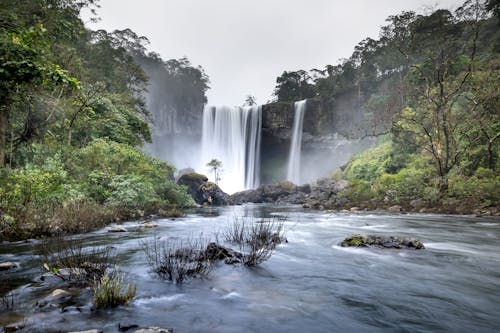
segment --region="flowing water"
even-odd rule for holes
[[[287,171],[287,180],[299,185],[301,184],[301,173],[300,169],[301,161],[302,134],[303,130],[303,122],[304,116],[306,109],[307,100],[303,100],[294,103],[294,118],[291,141],[290,148]]]
[[[118,332],[118,323],[124,321],[146,326],[172,327],[176,333],[213,332],[498,332],[500,323],[500,219],[492,217],[373,213],[342,213],[313,211],[294,206],[258,205],[198,209],[183,218],[156,220],[159,225],[156,229],[140,229],[137,222],[123,223],[130,232],[111,234],[103,230],[79,236],[90,247],[107,244],[115,247],[120,256],[121,270],[127,274],[127,281],[137,283],[137,296],[130,305],[111,310],[37,313],[33,310],[34,300],[27,283],[38,274],[37,261],[32,255],[32,244],[0,244],[0,261],[19,261],[22,268],[11,272],[0,272],[0,283],[17,285],[16,293],[21,295],[17,312],[28,317],[40,331],[65,331],[99,328],[107,332]],[[280,245],[270,260],[255,268],[220,264],[207,279],[189,281],[179,286],[159,280],[149,274],[144,254],[141,250],[141,241],[156,236],[162,238],[208,237],[232,222],[236,216],[251,219],[286,217],[285,227],[288,243]],[[409,250],[343,248],[338,245],[347,235],[365,233],[416,237],[424,242],[426,249],[421,251]],[[14,314],[5,313],[0,318],[16,318]]]
[[[222,161],[222,177],[219,185],[227,194],[257,187],[260,182],[260,156],[262,112],[260,106],[244,107],[230,107],[224,106],[220,107],[206,106],[203,113],[202,158],[202,164],[198,170],[206,169],[205,164],[214,158]]]

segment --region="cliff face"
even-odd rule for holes
[[[301,170],[303,181],[310,181],[327,174],[343,164],[355,153],[367,148],[370,144],[370,140],[348,140],[344,138],[359,138],[370,132],[371,122],[367,120],[366,111],[358,106],[363,104],[356,91],[349,91],[343,94],[338,95],[335,101],[324,101],[319,98],[308,99],[304,116],[302,143],[302,153]],[[262,106],[262,142],[261,157],[262,167],[261,179],[263,183],[271,183],[285,179],[295,112],[293,102],[275,102]]]

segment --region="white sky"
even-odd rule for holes
[[[385,25],[385,19],[404,10],[424,11],[429,8],[437,7],[453,9],[460,5],[464,0],[251,0],[101,0],[98,15],[102,20],[96,24],[86,22],[90,28],[112,30],[130,28],[139,35],[146,36],[150,41],[149,50],[159,53],[165,60],[187,56],[194,65],[201,65],[209,76],[211,89],[207,93],[210,105],[241,105],[248,93],[254,95],[260,105],[272,98],[276,77],[286,70],[321,68],[328,64],[336,64],[339,59],[349,57],[357,43],[367,37],[377,38],[381,26]]]

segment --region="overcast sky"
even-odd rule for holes
[[[367,37],[377,38],[380,27],[384,25],[387,17],[405,10],[423,11],[436,7],[455,9],[463,0],[252,0],[101,0],[98,15],[102,20],[95,25],[84,18],[90,28],[111,30],[130,28],[138,34],[145,36],[150,40],[149,50],[159,53],[165,60],[187,56],[193,64],[202,66],[210,78],[209,105],[241,105],[248,94],[254,95],[260,105],[272,98],[276,77],[286,70],[321,68],[328,64],[336,64],[339,59],[349,57],[357,43]]]

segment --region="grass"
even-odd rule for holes
[[[117,269],[112,275],[105,274],[94,284],[93,291],[93,299],[94,305],[98,308],[111,308],[126,304],[135,297],[136,291],[135,285],[131,284],[124,284],[123,277]]]

